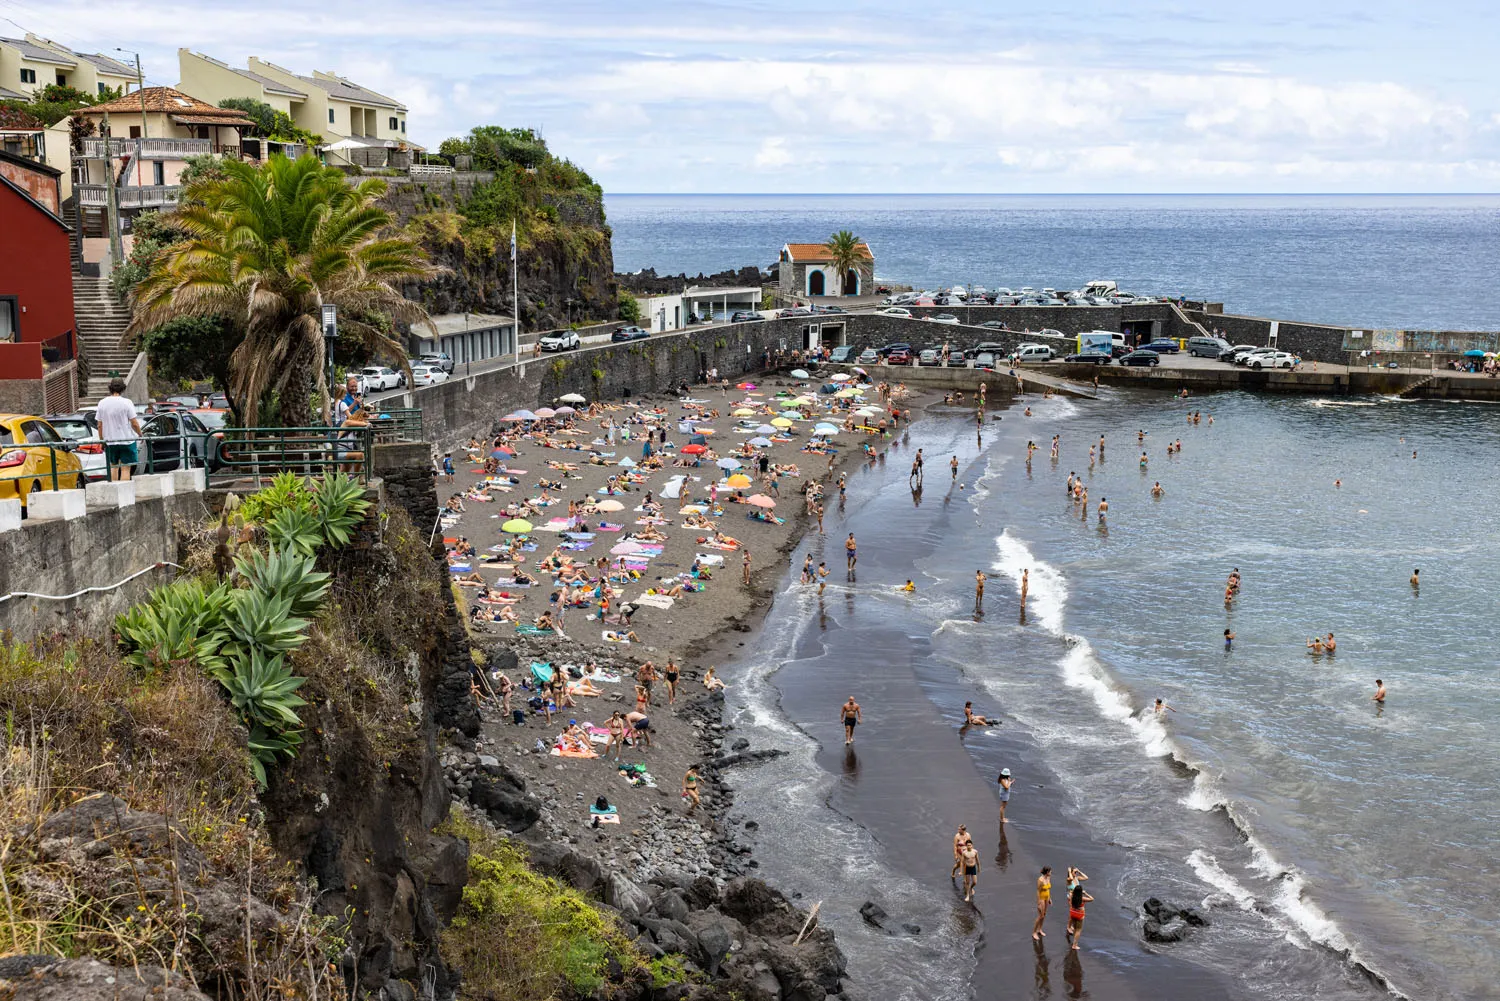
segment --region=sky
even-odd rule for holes
[[[337,0],[148,0],[0,0],[0,35],[29,30],[85,51],[140,50],[148,85],[177,83],[177,47],[189,47],[241,67],[251,54],[302,72],[330,69],[407,104],[409,136],[430,146],[482,123],[538,128],[554,151],[587,169],[610,192],[906,192],[1085,193],[1170,192],[1500,192],[1500,101],[1493,41],[1500,36],[1500,4],[1451,0],[1284,0],[1050,4],[795,0],[552,0],[548,2]]]

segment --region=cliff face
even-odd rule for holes
[[[576,191],[533,191],[518,238],[519,289],[523,330],[563,327],[570,322],[598,321],[616,318],[618,290],[613,270],[611,234],[605,222],[602,201]],[[394,186],[384,202],[400,224],[445,271],[435,279],[402,288],[407,297],[418,301],[432,314],[467,311],[514,314],[508,221],[478,224],[463,212],[494,178],[487,174],[462,174],[438,180]]]

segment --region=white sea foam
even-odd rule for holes
[[[1257,902],[1254,893],[1225,871],[1218,863],[1216,857],[1200,849],[1196,849],[1187,856],[1186,862],[1202,880],[1220,892],[1228,896],[1243,910],[1252,910]]]

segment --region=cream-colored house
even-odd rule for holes
[[[53,84],[68,86],[87,93],[99,94],[108,89],[122,89],[127,92],[138,82],[135,67],[101,54],[79,53],[30,32],[21,39],[0,37],[0,99],[27,99],[45,87]]]
[[[244,71],[202,54],[179,48],[180,90],[213,104],[231,97],[251,97],[287,114],[298,127],[323,136],[327,144],[347,140],[370,151],[364,156],[359,148],[327,152],[328,159],[382,165],[389,150],[415,146],[406,137],[407,109],[402,103],[332,73],[316,71],[310,76],[300,75],[275,64],[251,56]]]

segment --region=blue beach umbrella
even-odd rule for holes
[[[1484,357],[1486,353],[1482,350],[1476,349],[1465,351],[1464,356],[1467,357]]]
[[[749,445],[760,447],[767,447],[773,444],[770,440],[762,436],[757,436],[749,440]]]
[[[741,463],[736,459],[725,457],[716,461],[719,468],[732,471],[741,467]]]

